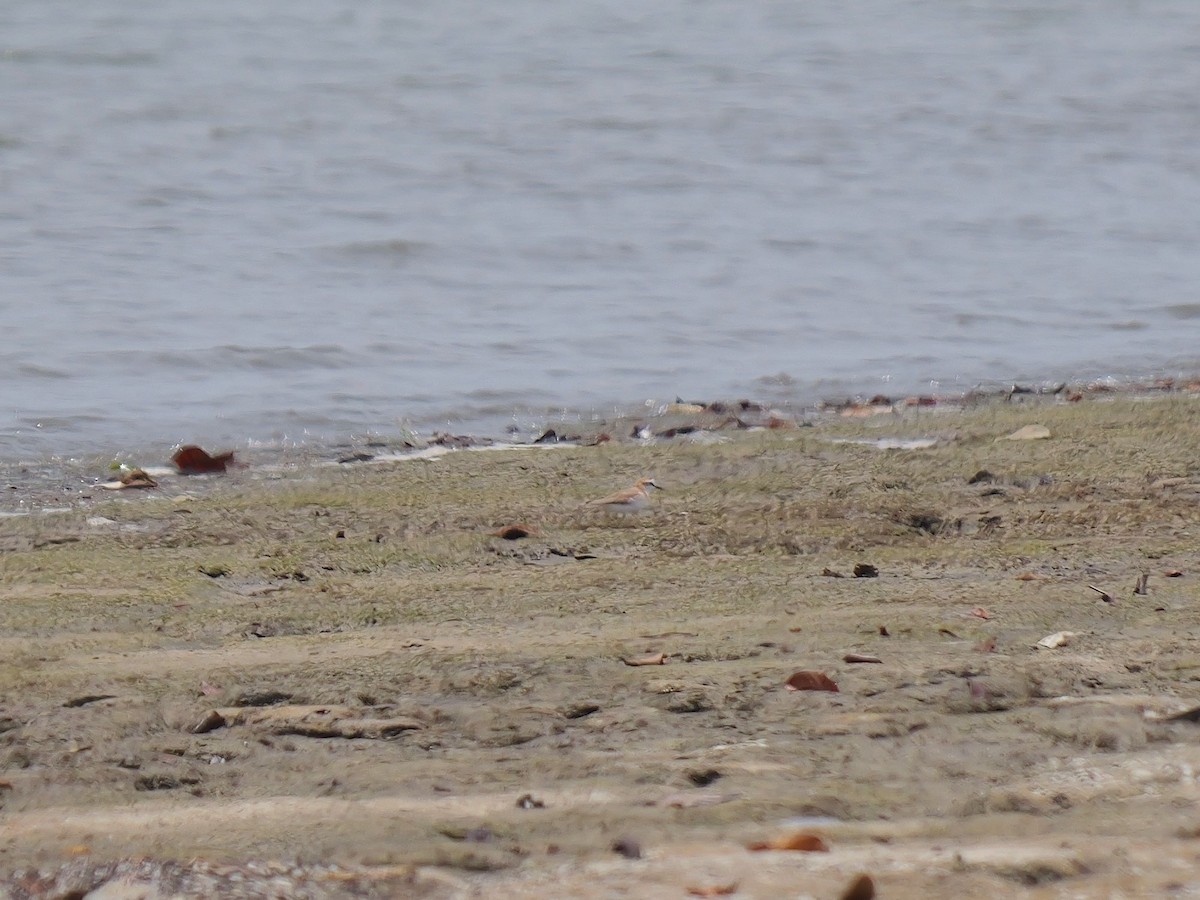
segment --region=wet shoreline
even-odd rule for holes
[[[1194,874],[1197,671],[1195,396],[1178,391],[1148,399],[1019,395],[964,408],[863,403],[789,426],[697,430],[644,440],[618,435],[589,448],[547,443],[512,452],[444,446],[338,462],[333,453],[294,465],[263,457],[223,476],[162,477],[160,489],[106,492],[103,507],[5,521],[0,537],[5,573],[0,882],[12,870],[154,884],[226,871],[248,883],[280,873],[264,859],[340,868],[325,894],[343,897],[386,871],[453,879],[446,896],[657,895],[735,883],[745,896],[782,896],[801,882],[817,896],[837,896],[863,871],[890,897],[1003,896],[1048,879],[1081,896],[1157,895]],[[641,516],[610,516],[591,502],[650,474],[666,489]],[[816,835],[820,854],[771,852],[797,835]],[[717,422],[718,412],[678,410],[679,421]],[[934,440],[908,450],[894,441],[921,435]]]
[[[989,404],[1069,404],[1120,397],[1152,399],[1175,396],[1200,397],[1200,375],[1177,379],[1035,383],[1008,383],[951,395],[919,394],[896,396],[880,394],[822,401],[799,408],[744,399],[729,401],[681,400],[656,405],[644,413],[584,421],[582,417],[548,419],[536,428],[500,436],[435,430],[427,435],[398,429],[394,436],[373,433],[323,441],[277,443],[252,441],[240,446],[212,446],[207,450],[235,453],[239,478],[276,478],[280,472],[329,465],[343,466],[426,458],[460,450],[498,450],[556,446],[593,446],[612,442],[636,444],[712,441],[743,430],[807,428],[842,419],[871,419],[882,423],[895,421],[935,430],[957,413]],[[47,457],[29,461],[0,460],[0,519],[36,514],[59,513],[114,498],[114,493],[104,488],[130,469],[143,469],[164,480],[160,488],[203,492],[206,480],[222,476],[183,477],[169,461],[176,447],[112,456]],[[908,437],[918,441],[933,439],[924,433]]]

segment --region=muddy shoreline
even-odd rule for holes
[[[336,439],[279,443],[259,441],[211,448],[236,452],[238,462],[269,479],[282,472],[335,463],[387,462],[462,449],[513,449],[529,446],[573,445],[590,446],[605,442],[643,444],[676,440],[700,441],[716,433],[772,428],[811,427],[841,420],[924,412],[934,415],[951,415],[995,404],[1059,404],[1095,399],[1185,397],[1200,395],[1200,374],[1190,377],[980,385],[964,393],[891,396],[882,394],[829,399],[805,406],[778,406],[752,399],[663,403],[625,416],[604,419],[593,417],[550,418],[531,430],[500,435],[435,430],[427,434],[400,429],[393,433],[375,432]],[[100,487],[131,468],[144,468],[158,477],[179,475],[170,458],[180,445],[150,449],[108,452],[99,446],[94,453],[24,459],[0,459],[0,518],[45,513],[57,513],[106,498]]]
[[[141,883],[155,876],[118,861],[144,857],[219,868],[278,861],[301,868],[241,876],[245,896],[269,896],[269,878],[296,878],[292,896],[661,896],[732,887],[734,896],[838,896],[857,874],[870,873],[881,897],[1156,895],[1197,891],[1197,724],[1172,717],[1200,705],[1196,538],[1200,522],[1199,416],[1192,392],[1174,389],[1155,400],[1104,393],[1010,397],[947,411],[943,404],[862,404],[802,420],[704,427],[716,411],[680,409],[653,424],[677,433],[645,441],[614,430],[607,442],[512,452],[428,452],[385,459],[278,458],[219,476],[164,478],[158,490],[97,491],[98,472],[61,513],[0,518],[0,697],[0,872],[76,872]],[[609,516],[586,504],[649,474],[667,489],[644,515]],[[800,831],[821,838],[827,852],[746,849]],[[800,670],[823,673],[839,691],[788,691],[786,682]],[[495,536],[515,523],[532,533],[519,541]],[[36,480],[15,484],[48,504]]]

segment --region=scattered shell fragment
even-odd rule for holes
[[[738,799],[742,795],[734,793],[700,792],[678,792],[666,796],[648,805],[654,805],[659,807],[684,809],[718,805]]]
[[[1031,440],[1046,439],[1051,436],[1048,428],[1042,425],[1032,424],[1023,427],[1008,435],[997,439],[1002,440],[1020,441]]]
[[[362,707],[303,705],[285,705],[265,708],[230,707],[211,710],[189,730],[194,734],[204,734],[221,728],[243,726],[254,726],[273,734],[326,738],[330,737],[388,739],[410,730],[417,730],[424,727],[423,723],[410,717],[394,715],[389,709],[382,707]]]
[[[668,657],[663,653],[657,653],[639,657],[627,658],[623,658],[624,664],[632,667],[662,665],[666,664]]]
[[[1054,649],[1067,646],[1076,635],[1076,633],[1067,631],[1061,631],[1047,636],[1037,642],[1037,647],[1048,649]]]

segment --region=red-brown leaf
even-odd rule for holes
[[[813,671],[800,671],[793,674],[787,681],[786,686],[789,690],[800,691],[822,691],[839,692],[839,686],[824,673]]]
[[[795,832],[764,842],[749,844],[748,849],[756,851],[776,850],[810,852],[828,852],[829,848],[822,839],[815,835],[803,832]]]
[[[213,456],[197,446],[190,445],[181,448],[172,456],[172,461],[179,470],[181,474],[188,475],[225,472],[229,466],[233,464],[234,453],[231,451]]]
[[[495,536],[507,540],[516,540],[532,536],[538,536],[540,533],[536,527],[522,523],[515,523],[506,526],[492,533]]]
[[[872,878],[866,874],[861,874],[852,881],[842,893],[840,900],[874,900],[876,893],[875,886]]]
[[[699,897],[708,897],[727,896],[736,893],[739,885],[735,882],[724,885],[715,885],[699,887],[697,886],[687,886],[687,895]]]

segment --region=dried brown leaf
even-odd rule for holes
[[[492,533],[493,536],[507,540],[517,540],[533,536],[539,536],[540,532],[536,527],[523,523],[513,523],[505,526]]]
[[[786,851],[817,852],[829,852],[829,848],[820,837],[806,832],[794,832],[765,842],[748,844],[748,849],[755,851],[777,850]]]
[[[790,676],[786,683],[787,689],[795,691],[822,691],[839,692],[839,686],[824,673],[813,671],[799,671]]]
[[[680,792],[665,796],[653,804],[660,807],[684,809],[718,805],[738,799],[740,795],[731,793],[701,792]]]
[[[853,404],[841,409],[840,416],[848,418],[865,418],[877,415],[888,414],[894,412],[894,407],[890,405],[885,405],[881,404],[877,405]]]
[[[736,893],[738,889],[738,883],[735,882],[724,885],[698,886],[686,886],[687,895],[698,897],[708,897],[727,896]]]
[[[516,802],[517,808],[524,809],[541,809],[545,808],[545,802],[528,793],[521,796]]]
[[[624,664],[632,667],[662,665],[666,664],[668,658],[666,654],[662,653],[658,653],[640,657],[628,658],[623,658]]]
[[[628,859],[640,859],[642,855],[642,851],[639,842],[634,839],[627,837],[615,840],[611,846],[612,851]]]
[[[874,900],[876,893],[873,879],[868,874],[859,874],[847,887],[840,896],[840,900]]]
[[[225,472],[229,466],[235,465],[233,450],[215,456],[211,455],[198,446],[189,445],[181,448],[172,456],[172,461],[179,470],[181,474],[188,475]]]
[[[216,710],[210,710],[201,720],[190,729],[191,733],[196,734],[205,734],[223,727],[227,725],[226,719]]]
[[[138,467],[123,474],[120,479],[121,485],[126,488],[154,488],[158,486],[156,481],[147,473]]]

